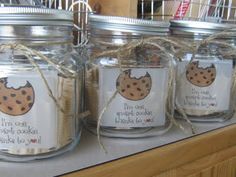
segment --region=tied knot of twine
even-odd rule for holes
[[[107,50],[105,51],[92,54],[92,56],[90,58],[91,62],[92,61],[98,58],[105,57],[114,57],[118,59],[119,60],[130,60],[130,55],[131,57],[133,56],[135,52],[133,51],[137,48],[135,47],[142,46],[144,44],[144,40],[143,39],[136,41],[134,41],[121,45],[116,45],[109,43],[107,43],[99,41],[97,42],[100,43],[102,45],[113,48],[111,50]]]
[[[120,61],[123,60],[123,61],[126,60],[134,59],[135,57],[135,51],[134,51],[137,47],[141,47],[143,44],[143,40],[141,40],[139,41],[133,42],[126,44],[125,45],[118,48],[117,51],[116,53],[115,51],[115,55],[116,55],[118,60]]]

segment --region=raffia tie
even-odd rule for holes
[[[166,116],[170,121],[170,122],[174,124],[178,127],[185,132],[186,132],[186,130],[180,123],[176,122],[175,118],[174,117],[174,103],[175,81],[175,75],[174,56],[169,52],[161,45],[159,44],[167,44],[171,46],[175,46],[173,48],[177,49],[179,44],[175,42],[175,41],[160,37],[153,37],[155,38],[150,38],[133,41],[131,42],[117,47],[113,46],[115,49],[110,50],[95,54],[90,59],[90,63],[93,63],[93,60],[103,57],[113,57],[117,58],[120,70],[121,73],[122,71],[122,61],[127,60],[129,60],[129,56],[132,56],[132,54],[137,47],[143,47],[141,46],[156,48],[162,52],[162,53],[166,56],[162,58],[167,61],[169,66],[169,73],[167,97],[165,98],[166,102]],[[116,90],[105,104],[105,105],[99,114],[98,118],[97,127],[97,135],[99,144],[106,153],[107,151],[101,140],[100,133],[100,126],[102,118],[104,114],[109,107],[113,100],[116,98],[118,91]],[[190,121],[188,122],[192,125],[190,126],[193,127],[193,126]],[[106,45],[111,46],[107,42]],[[185,45],[187,48],[187,44],[182,44]],[[192,132],[194,133],[194,131],[192,128]],[[103,45],[105,44],[104,42]]]

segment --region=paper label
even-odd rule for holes
[[[181,107],[185,109],[197,110],[206,111],[225,111],[229,109],[230,99],[230,92],[232,81],[232,69],[233,71],[232,61],[223,61],[199,60],[191,63],[187,62],[179,62],[177,72],[177,85],[176,98],[177,104]]]
[[[148,127],[161,126],[165,124],[165,108],[168,80],[168,68],[129,68],[123,69],[122,73],[119,68],[110,68],[100,67],[99,70],[99,85],[100,89],[99,96],[99,112],[101,112],[107,104],[107,103],[111,98],[117,90],[118,92],[106,109],[103,115],[101,123],[102,126],[118,127],[122,128],[139,127]]]
[[[48,149],[54,147],[57,143],[57,132],[56,127],[57,121],[56,107],[54,102],[49,96],[48,91],[43,81],[38,72],[29,72],[25,71],[12,74],[4,74],[4,77],[0,77],[0,148],[2,149],[15,148],[13,149],[22,148],[46,148]],[[55,71],[46,71],[44,75],[54,95],[56,95],[57,78],[58,77]]]

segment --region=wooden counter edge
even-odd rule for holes
[[[223,150],[232,148],[236,147],[236,125],[231,125],[226,127],[187,139],[171,144],[144,152],[107,163],[86,169],[65,175],[63,177],[126,177],[130,176],[139,177],[153,176],[174,168],[184,165],[205,157]],[[236,151],[232,151],[235,152],[236,156]]]

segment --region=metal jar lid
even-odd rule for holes
[[[90,14],[89,17],[89,27],[92,31],[92,29],[97,29],[114,31],[127,32],[143,34],[149,35],[167,35],[169,32],[169,23],[170,22],[145,20],[132,18],[113,16],[106,16]]]
[[[68,11],[44,8],[30,7],[0,7],[0,25],[21,25],[42,26],[73,26],[73,13]]]
[[[199,35],[204,36],[208,36],[215,33],[220,32],[221,32],[224,30],[235,28],[236,26],[232,24],[218,23],[209,22],[197,21],[176,20],[175,20],[171,20],[170,23],[170,28],[171,34],[178,35],[186,35],[197,36]]]

